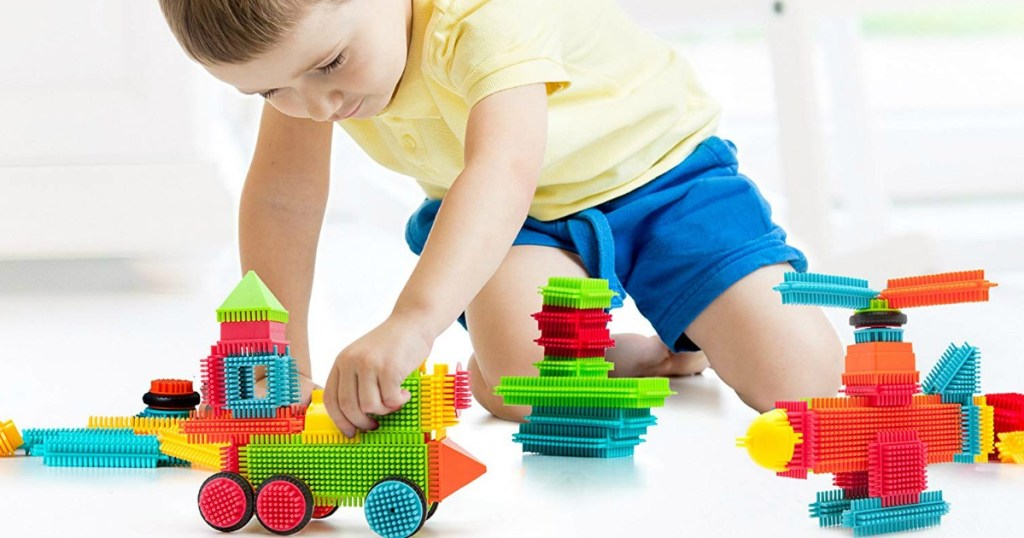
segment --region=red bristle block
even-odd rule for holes
[[[882,498],[883,506],[893,506],[919,502],[919,494],[927,488],[926,470],[927,466],[926,446],[919,438],[915,431],[905,430],[903,431],[884,431],[878,433],[875,440],[869,446],[869,496]]]
[[[457,364],[455,373],[450,375],[454,380],[454,405],[457,412],[471,407],[471,389],[470,385],[469,372],[462,369],[461,364]]]
[[[224,356],[241,356],[264,355],[275,354],[282,357],[288,350],[289,342],[285,340],[239,340],[237,341],[219,341],[214,348],[215,353]]]
[[[563,338],[543,336],[534,341],[544,347],[544,355],[550,357],[578,358],[591,357],[603,357],[606,348],[614,347],[615,343],[607,329],[582,332],[576,337],[570,338]]]
[[[284,323],[272,321],[247,321],[243,322],[224,322],[220,324],[221,330],[220,341],[247,340],[255,340],[266,339],[284,341],[287,339],[286,334],[286,327]]]
[[[1024,394],[1014,393],[985,394],[986,404],[994,408],[994,430],[996,434],[1000,433],[1016,431],[1024,431]]]
[[[208,443],[232,443],[247,444],[251,435],[282,434],[290,434],[303,432],[304,427],[304,415],[298,414],[291,408],[278,409],[276,418],[250,418],[246,419],[232,418],[223,411],[206,412],[196,413],[193,418],[181,422],[181,431],[188,436],[189,442]]]
[[[605,329],[613,316],[600,309],[577,310],[573,309],[548,310],[546,306],[544,310],[532,315],[537,321],[542,335],[550,337],[564,337],[571,338],[575,337],[581,332]]]
[[[851,499],[866,498],[869,494],[869,476],[867,471],[857,471],[853,472],[840,472],[835,474],[833,481],[834,485],[844,490],[844,498]]]
[[[184,395],[190,394],[194,391],[192,381],[187,380],[167,379],[157,379],[151,381],[150,393],[167,396]]]
[[[203,401],[209,406],[214,409],[222,409],[226,404],[226,390],[224,378],[224,356],[219,354],[213,353],[201,362],[202,390]]]
[[[801,434],[802,442],[796,445],[793,455],[785,471],[777,474],[785,477],[802,479],[806,478],[808,470],[813,469],[815,462],[815,452],[817,448],[817,443],[815,415],[810,411],[806,401],[777,401],[775,407],[786,411],[789,422],[795,433]]]
[[[879,298],[888,300],[890,308],[898,309],[902,308],[987,301],[989,297],[989,289],[998,285],[984,279],[984,270],[975,270],[893,279],[889,280],[887,288],[880,293]]]

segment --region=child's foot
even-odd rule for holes
[[[675,377],[699,374],[710,365],[703,351],[672,353],[657,336],[646,336],[635,334],[615,334],[616,346],[608,350],[607,359],[615,364],[615,368],[609,375],[613,377]]]

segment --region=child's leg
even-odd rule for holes
[[[689,326],[685,334],[703,349],[716,373],[750,406],[761,412],[771,409],[775,401],[817,397],[835,396],[840,385],[843,368],[843,349],[835,331],[819,307],[783,305],[780,296],[772,288],[783,280],[784,273],[793,270],[788,263],[761,268],[735,283],[709,305]]]
[[[543,358],[543,349],[533,341],[539,336],[536,321],[530,316],[541,309],[542,299],[537,290],[552,276],[586,277],[587,273],[576,255],[560,249],[544,246],[523,245],[512,247],[499,269],[466,309],[466,321],[474,351],[468,365],[473,395],[480,404],[498,418],[519,421],[530,411],[526,406],[504,407],[502,397],[493,394],[502,376],[539,376],[534,364]],[[664,363],[666,368],[680,370],[679,358],[669,358],[666,348],[655,338],[634,334],[618,334],[613,336],[617,343],[614,352],[617,363],[616,370],[626,369],[628,364],[638,369]],[[693,367],[687,362],[684,369]]]

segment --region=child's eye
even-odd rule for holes
[[[265,99],[268,99],[274,96],[278,91],[278,89],[272,89],[267,91],[259,93],[259,95]]]
[[[330,64],[316,69],[321,75],[327,75],[339,67],[344,63],[345,57],[344,53],[340,53]]]

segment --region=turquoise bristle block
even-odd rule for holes
[[[224,370],[226,398],[226,407],[234,412],[237,418],[269,418],[275,416],[278,408],[291,405],[299,401],[299,389],[297,371],[292,358],[288,355],[280,356],[275,354],[261,355],[232,356],[224,358]],[[265,367],[267,389],[265,397],[257,397],[255,383],[255,370],[259,367]]]
[[[950,345],[922,383],[922,391],[927,394],[939,394],[944,396],[943,401],[949,397],[949,403],[971,403],[972,399],[966,398],[980,392],[979,365],[980,354],[978,348],[970,345],[965,342],[962,346]]]
[[[980,453],[981,437],[981,408],[973,405],[964,405],[961,407],[962,441],[961,453],[954,456],[954,460],[959,463],[975,463],[974,457]]]
[[[55,428],[53,429],[27,429],[22,431],[23,443],[22,447],[28,456],[43,456],[45,453],[45,446],[46,440],[58,434],[79,431],[84,431],[84,429],[68,428]]]
[[[847,308],[857,310],[870,308],[870,300],[878,296],[879,292],[869,288],[866,280],[847,277],[810,273],[787,272],[784,276],[784,282],[772,289],[781,293],[783,304],[799,304],[829,307]]]
[[[413,534],[419,527],[425,516],[424,501],[418,492],[409,484],[396,480],[389,480],[374,486],[367,496],[364,506],[364,510],[367,521],[371,529],[380,536],[387,538],[404,538]]]
[[[169,410],[153,409],[148,407],[136,415],[137,417],[148,418],[183,418],[181,419],[189,418],[191,410]]]
[[[840,525],[842,522],[842,513],[849,508],[852,500],[845,498],[844,490],[830,490],[816,493],[816,502],[809,504],[810,517],[818,519],[820,527],[831,527]]]
[[[525,418],[530,424],[555,424],[575,426],[585,426],[626,429],[632,429],[645,428],[656,425],[657,421],[648,408],[632,409],[610,408],[580,408],[558,407],[534,407],[530,415]]]
[[[633,455],[634,447],[644,441],[640,439],[616,440],[602,439],[566,438],[562,437],[554,438],[543,438],[539,436],[525,436],[521,434],[514,434],[513,441],[523,444],[523,452],[554,456],[597,458],[609,458],[628,457]]]
[[[646,433],[647,427],[622,428],[618,427],[610,428],[606,427],[570,424],[531,423],[521,424],[519,431],[520,435],[531,435],[556,438],[562,437],[569,438],[610,439],[614,440],[634,438],[638,438]]]
[[[155,435],[136,435],[132,429],[82,429],[58,433],[47,438],[45,442],[44,464],[48,466],[64,467],[155,468],[162,456],[159,448],[159,443]]]
[[[940,524],[942,516],[948,513],[949,506],[942,498],[941,491],[922,492],[919,503],[882,508],[880,498],[853,499],[850,509],[842,515],[842,525],[853,528],[855,536],[867,536],[920,529]]]
[[[898,328],[872,328],[854,331],[855,343],[892,342],[903,342],[903,330]]]

